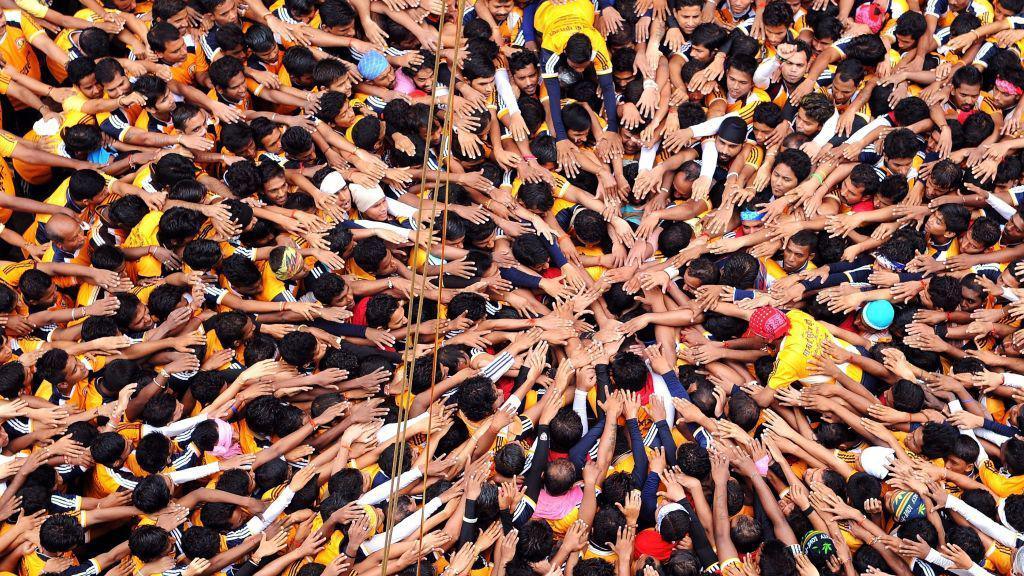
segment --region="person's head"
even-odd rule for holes
[[[788,44],[794,48],[787,48],[785,55],[777,54],[780,61],[780,74],[782,79],[792,86],[802,81],[807,73],[812,54],[811,46],[799,39]],[[777,11],[781,11],[784,4],[781,0],[777,0],[766,7],[766,16],[768,8],[775,5]],[[785,37],[787,27],[782,29],[782,38]],[[790,7],[785,5],[786,10]]]
[[[378,294],[370,297],[366,307],[366,317],[367,327],[388,330],[400,328],[407,324],[405,309],[401,301],[394,297],[386,294]]]
[[[999,225],[994,219],[982,216],[971,222],[969,228],[965,234],[961,235],[959,244],[961,253],[966,254],[980,254],[985,252],[998,243],[1001,232]]]
[[[47,517],[39,528],[39,544],[43,551],[53,556],[62,555],[70,552],[85,543],[85,531],[80,522],[74,517],[68,514],[54,514]]]
[[[63,251],[72,254],[77,253],[86,243],[87,237],[78,221],[64,214],[54,214],[43,226],[47,238]]]
[[[953,451],[945,461],[944,466],[946,469],[960,474],[969,475],[973,472],[975,463],[980,453],[980,446],[976,440],[970,436],[964,435],[960,435],[956,440],[953,447]]]
[[[614,390],[624,390],[634,392],[640,391],[647,384],[648,371],[646,365],[641,357],[631,352],[623,351],[612,357],[609,367],[609,373]]]
[[[394,85],[395,79],[395,72],[392,66],[388,62],[384,54],[375,50],[372,50],[364,54],[357,67],[358,72],[362,76],[364,80],[372,85],[384,88],[390,88]]]
[[[589,36],[582,33],[576,33],[569,37],[567,41],[563,52],[565,59],[567,65],[578,73],[584,72],[589,66],[593,57],[593,45]]]
[[[371,237],[357,242],[352,252],[352,256],[355,263],[363,270],[368,273],[373,274],[387,273],[394,266],[393,257],[384,242],[380,239],[376,237]]]
[[[803,230],[792,236],[784,245],[782,262],[784,271],[788,274],[796,273],[804,269],[814,256],[815,249],[817,245],[817,235],[814,231],[808,230]]]
[[[115,99],[125,95],[132,91],[132,85],[125,73],[123,68],[119,62],[113,58],[103,58],[96,63],[95,70],[95,76],[96,80],[102,87],[108,96]]]
[[[765,6],[762,16],[764,27],[765,42],[767,46],[777,47],[785,41],[789,33],[789,29],[793,24],[794,15],[793,10],[785,0],[774,0]]]
[[[922,13],[913,11],[906,11],[897,19],[894,31],[896,42],[896,47],[899,51],[904,52],[913,49],[924,35],[927,29],[927,25],[925,17]]]
[[[491,60],[477,57],[473,57],[463,61],[463,78],[469,82],[469,86],[478,91],[484,94],[490,94],[494,88],[495,67]]]
[[[303,164],[313,165],[317,162],[316,150],[312,136],[304,128],[296,126],[291,126],[285,130],[281,136],[280,141],[281,149],[289,160]]]
[[[726,91],[729,97],[735,100],[741,100],[747,96],[754,88],[753,77],[757,67],[757,61],[751,56],[744,54],[739,54],[729,58],[726,63],[725,74],[725,85]]]
[[[317,118],[340,129],[346,129],[355,123],[356,115],[350,105],[348,97],[339,92],[334,91],[330,91],[323,94],[320,98],[320,107],[316,114]]]
[[[100,98],[103,94],[103,86],[97,81],[95,72],[96,68],[96,64],[92,58],[84,57],[80,57],[68,62],[67,69],[68,77],[68,81],[74,85],[85,97],[92,99]]]
[[[210,65],[209,70],[210,80],[218,94],[226,101],[236,103],[244,101],[247,97],[248,91],[242,63],[237,58],[226,56],[213,61]]]
[[[313,361],[317,351],[317,338],[308,332],[300,331],[296,330],[285,335],[281,340],[278,346],[281,357],[284,361],[300,370],[304,369]]]
[[[726,161],[730,160],[738,155],[742,149],[746,138],[747,130],[747,124],[742,118],[736,117],[729,117],[723,121],[715,140],[716,147],[719,153],[719,157]]]
[[[168,531],[156,525],[145,525],[138,527],[132,531],[128,539],[129,549],[132,555],[144,563],[152,562],[173,553],[173,541]]]
[[[811,137],[815,136],[820,131],[822,126],[835,113],[835,106],[825,94],[814,92],[803,97],[800,102],[794,122],[794,130]]]
[[[685,37],[691,36],[694,31],[701,22],[701,16],[703,5],[699,0],[676,0],[671,3],[673,15]]]
[[[812,166],[809,156],[803,151],[796,149],[785,149],[777,157],[776,163],[772,170],[770,182],[772,193],[775,197],[782,197],[810,175]]]
[[[847,59],[839,63],[836,68],[830,88],[830,94],[835,105],[848,105],[859,88],[866,75],[864,68],[857,60]]]
[[[142,95],[145,99],[144,107],[151,113],[154,113],[160,116],[170,115],[176,105],[172,95],[168,89],[166,83],[163,79],[150,75],[146,75],[138,78],[133,85],[133,90]]]
[[[888,133],[883,142],[883,153],[885,164],[893,173],[904,177],[910,171],[913,160],[920,149],[920,143],[916,134],[906,128],[898,128]]]
[[[853,38],[845,48],[847,58],[859,61],[868,71],[873,72],[877,66],[886,57],[887,49],[879,36],[874,34],[863,34]]]
[[[525,234],[515,239],[512,245],[512,253],[514,258],[519,262],[525,266],[536,271],[546,270],[549,267],[550,257],[545,241],[541,239],[539,235],[533,234]]]
[[[575,483],[577,474],[576,467],[571,461],[566,458],[559,458],[548,463],[544,471],[544,488],[547,493],[552,496],[561,496],[567,493]]]
[[[762,144],[770,138],[774,131],[785,119],[781,108],[773,102],[762,102],[755,107],[751,123],[752,135],[756,143]]]
[[[879,186],[880,181],[878,172],[871,164],[861,163],[855,165],[850,174],[841,184],[839,194],[844,204],[848,206],[853,206],[874,196]]]
[[[953,424],[945,423],[928,422],[912,431],[906,438],[905,442],[908,450],[920,454],[929,459],[946,458],[952,453],[957,439],[961,433]]]
[[[1012,438],[1003,444],[1000,451],[1000,455],[1003,459],[1004,465],[1012,475],[1024,473],[1024,441],[1016,438]]]
[[[503,399],[503,395],[489,378],[477,376],[468,380],[461,385],[456,395],[456,404],[463,415],[471,422],[479,422],[493,414]]]
[[[930,214],[925,223],[925,231],[935,242],[944,243],[958,236],[967,230],[970,224],[970,211],[964,206],[960,204],[944,204]]]
[[[691,60],[700,63],[706,64],[710,62],[719,49],[727,42],[728,36],[725,30],[720,26],[714,23],[704,23],[697,25],[690,38],[691,47],[690,56]]]
[[[173,66],[184,62],[188,56],[188,50],[183,37],[178,28],[167,22],[156,22],[146,35],[150,47],[157,56],[163,63]]]
[[[982,89],[983,75],[979,69],[973,66],[964,66],[954,72],[951,79],[952,89],[950,93],[950,104],[961,111],[969,111],[975,108]]]
[[[294,87],[309,89],[313,87],[313,74],[317,61],[310,49],[303,46],[292,46],[286,50],[282,58],[281,63],[290,78]],[[299,0],[305,3],[307,0]],[[307,3],[308,7],[313,3]]]

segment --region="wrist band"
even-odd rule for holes
[[[645,79],[643,82],[643,89],[653,89],[657,90],[659,86],[655,80],[649,79]]]
[[[815,172],[810,176],[814,179],[820,184],[823,184],[824,177],[818,172]]]

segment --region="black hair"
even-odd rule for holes
[[[55,554],[63,554],[69,552],[82,545],[85,541],[85,531],[78,520],[67,514],[56,514],[46,517],[39,529],[39,544],[45,551]]]
[[[468,380],[460,386],[456,398],[456,403],[462,413],[472,422],[479,422],[491,415],[495,412],[495,404],[497,397],[493,384],[489,378],[477,376]]]

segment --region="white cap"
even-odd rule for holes
[[[346,181],[340,173],[336,171],[332,171],[325,177],[321,183],[319,188],[321,192],[332,195],[336,194],[346,185]]]
[[[886,468],[895,458],[895,453],[892,449],[883,447],[873,446],[863,450],[860,455],[860,460],[861,466],[866,473],[883,481],[887,476],[890,471]]]
[[[381,200],[385,198],[382,188],[378,185],[368,188],[352,182],[349,187],[353,203],[361,213],[376,204]]]

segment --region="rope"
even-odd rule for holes
[[[427,279],[425,274],[419,275],[420,283],[417,290],[417,266],[412,266],[412,287],[407,316],[409,322],[403,354],[403,382],[399,397],[403,397],[410,389],[416,349],[419,343]],[[397,442],[390,472],[390,495],[386,519],[386,535],[381,570],[381,575],[386,576],[392,541],[399,477],[398,471],[405,454],[406,444],[405,440],[411,403],[408,408],[399,404]],[[419,240],[424,229],[417,226],[414,249],[424,249],[429,257],[433,234],[437,221],[437,194],[441,179],[435,179],[431,197],[432,216],[427,229],[426,248],[419,248]],[[451,162],[445,165],[446,196],[442,216],[442,250],[438,284],[438,303],[443,291],[444,245],[449,204],[447,190],[450,179]],[[427,198],[423,193],[430,150],[430,142],[425,140],[420,181],[418,210],[421,215]],[[454,89],[449,89],[447,111],[443,128],[444,135],[442,143],[450,147],[453,117]],[[432,363],[433,371],[430,388],[432,398],[436,383],[437,343],[439,328],[438,322],[435,326],[435,337]],[[461,14],[466,0],[459,0],[459,11],[456,23],[455,52],[457,57],[462,31]],[[446,7],[443,0],[438,27],[438,41],[441,46],[445,24]],[[437,103],[436,90],[431,93],[428,121],[432,122]],[[429,446],[432,417],[428,409],[427,445]],[[439,54],[434,64],[434,78],[438,77],[441,59]],[[421,538],[425,511],[421,508],[420,538]],[[424,480],[429,474],[429,458],[424,467]],[[453,65],[452,81],[454,82],[456,70]],[[427,486],[424,482],[424,495]]]

